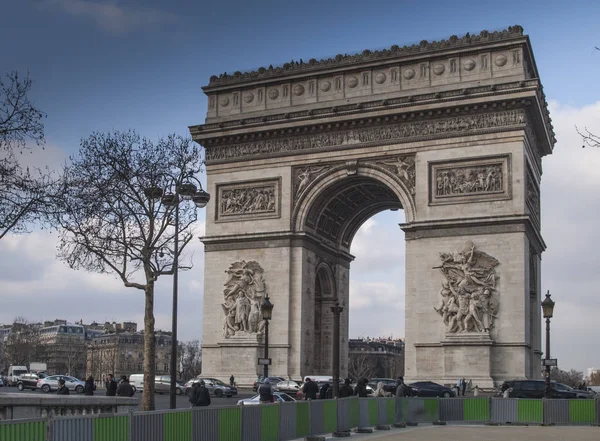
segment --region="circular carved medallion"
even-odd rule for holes
[[[221,106],[226,107],[229,103],[230,101],[228,97],[222,97],[220,100],[220,102]]]
[[[501,54],[502,55],[498,55],[495,59],[495,64],[499,67],[504,66],[507,62],[507,58],[506,56]]]
[[[433,70],[434,74],[438,75],[438,76],[443,74],[445,70],[445,66],[442,64],[436,64],[433,68]]]
[[[415,71],[412,69],[411,68],[404,70],[404,71],[403,75],[406,80],[409,80],[415,77]]]
[[[375,82],[378,84],[382,84],[386,81],[386,77],[385,73],[381,72],[380,72],[376,74],[375,78]]]
[[[354,76],[350,76],[347,81],[347,83],[348,87],[353,88],[355,88],[358,84],[358,79]]]
[[[274,100],[278,98],[279,94],[279,90],[277,89],[270,89],[268,93],[269,98],[272,100]]]
[[[299,84],[295,86],[294,85],[293,94],[297,96],[301,96],[304,92],[304,86],[303,86]]]
[[[330,91],[331,85],[330,81],[325,80],[320,83],[320,90],[324,92]]]
[[[247,104],[253,103],[252,102],[254,98],[254,94],[251,92],[249,92],[244,95],[244,102]]]
[[[476,64],[474,60],[472,59],[467,59],[464,63],[464,67],[467,71],[471,71],[475,68]]]

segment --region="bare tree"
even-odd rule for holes
[[[375,364],[371,358],[367,355],[361,354],[349,354],[348,372],[349,376],[354,379],[365,378],[369,379],[373,377],[376,367]]]
[[[11,331],[6,338],[5,343],[5,359],[8,364],[29,366],[30,362],[42,362],[49,363],[52,358],[52,354],[48,347],[44,344],[41,338],[39,326],[23,317],[16,317],[13,323]]]
[[[45,141],[42,120],[46,115],[34,106],[28,96],[32,86],[32,80],[27,76],[22,79],[17,72],[12,72],[4,78],[0,77],[0,240],[9,232],[26,232],[29,223],[40,218],[47,208],[48,199],[51,195],[52,185],[52,175],[49,170],[33,169],[23,166],[17,159],[16,152],[27,150],[30,142],[42,145]]]
[[[577,388],[583,381],[583,372],[577,371],[574,368],[568,371],[562,370],[554,366],[551,370],[551,374],[550,378],[554,381],[565,384],[572,387]]]
[[[593,147],[600,147],[600,136],[597,135],[589,131],[587,127],[582,131],[576,126],[577,133],[581,136],[583,143],[582,148],[585,148],[586,146]]]
[[[195,340],[187,342],[182,342],[179,346],[180,364],[181,368],[180,377],[186,380],[193,378],[201,374],[202,360],[202,352],[199,340]]]
[[[116,275],[126,287],[135,288],[144,292],[145,298],[144,333],[144,391],[142,401],[143,410],[154,410],[154,384],[156,347],[154,309],[154,285],[160,275],[172,274],[174,257],[172,249],[174,238],[178,236],[181,253],[193,238],[191,226],[196,220],[196,209],[190,204],[183,204],[179,209],[179,227],[176,231],[173,219],[178,202],[173,195],[163,195],[161,189],[173,187],[178,188],[191,177],[200,173],[203,163],[200,148],[190,140],[173,135],[154,143],[132,132],[104,134],[95,133],[82,141],[79,153],[65,169],[62,183],[63,193],[59,199],[55,224],[60,228],[59,257],[73,268]]]
[[[590,375],[589,384],[591,386],[600,386],[600,371],[595,371]]]

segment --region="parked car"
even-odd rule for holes
[[[300,386],[297,381],[289,380],[284,380],[286,381],[281,381],[277,383],[274,387],[274,391],[282,392],[287,393],[291,393],[295,395],[299,390]]]
[[[166,393],[170,393],[171,389],[171,375],[164,375],[160,376],[155,376],[155,393],[163,394]],[[176,381],[176,395],[182,395],[185,389],[185,385],[180,381]]]
[[[58,375],[50,376],[38,380],[37,387],[43,392],[47,393],[58,390],[58,380],[62,378],[65,382],[65,386],[71,391],[78,393],[83,393],[84,389],[85,382],[74,377]]]
[[[237,388],[234,386],[232,387],[217,379],[211,378],[199,378],[199,377],[191,380],[184,384],[184,391],[185,395],[189,395],[194,383],[198,383],[201,381],[205,381],[205,386],[208,390],[210,394],[218,398],[224,397],[231,397],[238,394]]]
[[[22,374],[18,379],[17,384],[17,388],[20,392],[26,389],[36,390],[38,387],[38,381],[47,377],[47,375],[43,373],[26,373],[28,374]]]
[[[588,390],[583,390],[575,389],[570,386],[560,383],[553,382],[551,383],[556,391],[565,392],[571,392],[576,394],[576,398],[580,398],[585,399],[595,398],[594,393]]]
[[[266,378],[270,381],[270,384],[274,386],[280,382],[285,381],[285,378],[281,377],[270,376]],[[263,376],[260,376],[256,382],[254,382],[253,387],[253,391],[256,392],[260,386],[260,385],[264,383],[265,379]]]
[[[421,397],[441,397],[446,398],[455,397],[456,395],[455,391],[452,389],[436,383],[429,381],[418,382],[412,383],[408,385],[411,389],[411,395]]]
[[[513,388],[509,395],[512,398],[533,398],[540,399],[546,397],[546,387],[545,380],[514,380],[512,381],[507,381],[502,384],[501,390],[504,391],[509,388]],[[555,383],[550,383],[550,397],[560,399],[573,399],[578,397],[574,390],[568,390],[560,386],[557,388]]]
[[[278,403],[285,402],[292,402],[296,400],[289,395],[285,393],[281,392],[274,392],[273,394],[274,398],[274,402]],[[250,398],[242,399],[237,402],[238,405],[256,405],[260,404],[260,396],[258,394]]]

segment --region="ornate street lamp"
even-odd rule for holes
[[[543,316],[546,320],[546,355],[545,353],[546,365],[545,367],[546,371],[546,376],[545,380],[546,388],[546,397],[550,399],[550,375],[551,369],[549,361],[550,357],[550,320],[553,316],[553,312],[555,304],[555,302],[550,298],[550,294],[548,290],[544,300],[541,303],[543,314]]]
[[[267,292],[261,305],[261,311],[265,326],[264,329],[265,337],[264,360],[264,377],[267,378],[268,376],[269,365],[268,364],[268,349],[269,343],[268,339],[269,333],[269,321],[272,317],[272,312],[274,305],[270,301],[268,294]]]
[[[178,295],[179,227],[179,206],[183,200],[190,200],[195,204],[197,208],[204,208],[210,200],[210,195],[202,189],[201,183],[194,176],[189,176],[185,181],[175,184],[178,180],[171,176],[171,182],[167,189],[163,189],[157,186],[153,186],[144,190],[145,196],[152,200],[160,200],[164,206],[170,207],[174,207],[175,215],[174,224],[175,228],[172,273],[173,271],[172,335],[170,365],[170,409],[176,409],[176,395],[177,385],[176,381],[177,373],[177,362],[178,358],[177,353],[178,346],[177,333]],[[174,187],[174,193],[166,192]],[[198,185],[189,180],[194,179]]]
[[[333,373],[332,371],[333,383],[333,398],[339,398],[339,371],[340,349],[340,316],[343,311],[343,307],[339,305],[337,300],[334,307],[330,307],[334,317],[333,336],[333,361],[332,365]]]

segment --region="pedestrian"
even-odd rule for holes
[[[474,388],[474,397],[478,397],[479,395],[479,389],[477,385]]]
[[[95,387],[93,377],[90,375],[85,382],[84,387],[84,395],[89,396],[93,396]]]
[[[512,387],[510,388],[505,389],[502,396],[504,397],[502,398],[510,398],[510,394],[513,392],[513,388]]]
[[[396,392],[395,397],[400,398],[408,396],[407,389],[406,385],[404,384],[404,380],[402,376],[398,377],[396,388]]]
[[[117,383],[114,379],[113,374],[109,374],[106,383],[105,382],[106,391],[105,395],[108,396],[116,396],[117,387]]]
[[[195,407],[198,396],[199,389],[200,387],[200,383],[198,382],[194,382],[192,386],[192,388],[189,395],[189,400],[191,407]]]
[[[330,387],[329,383],[324,383],[321,387],[319,393],[319,399],[325,399],[330,398]]]
[[[128,380],[127,376],[123,375],[119,384],[116,391],[116,396],[121,397],[132,397],[135,393],[133,389]]]
[[[232,388],[235,384],[235,379],[233,375],[233,373],[230,377],[230,385]]]
[[[211,402],[210,394],[208,390],[205,386],[204,380],[201,380],[198,388],[195,401],[193,406],[203,407],[210,406]]]
[[[262,385],[260,386],[258,391],[259,395],[259,399],[260,403],[272,403],[274,400],[272,388],[270,382],[270,380],[266,379]]]
[[[311,399],[312,400],[316,400],[319,390],[318,386],[311,378],[307,377],[305,382],[301,390],[305,397],[305,400]]]
[[[460,378],[457,382],[457,383],[455,387],[457,391],[457,396],[460,396],[461,388],[461,380]]]
[[[358,396],[359,398],[363,398],[367,397],[367,391],[366,386],[367,380],[364,378],[362,378],[358,380],[357,385],[355,388],[354,394]]]
[[[347,378],[344,380],[344,384],[340,387],[339,392],[339,398],[343,398],[352,396],[354,391],[353,390],[350,384],[351,384],[350,380],[351,379]]]
[[[384,387],[383,382],[378,382],[377,385],[377,387],[374,394],[375,397],[386,397],[390,396],[390,393],[386,392],[384,389]]]
[[[461,381],[462,391],[462,396],[465,396],[466,389],[467,387],[467,383],[465,378],[464,377]]]
[[[65,380],[62,378],[61,377],[58,381],[58,386],[57,395],[70,395],[70,391],[69,390],[65,385]]]

